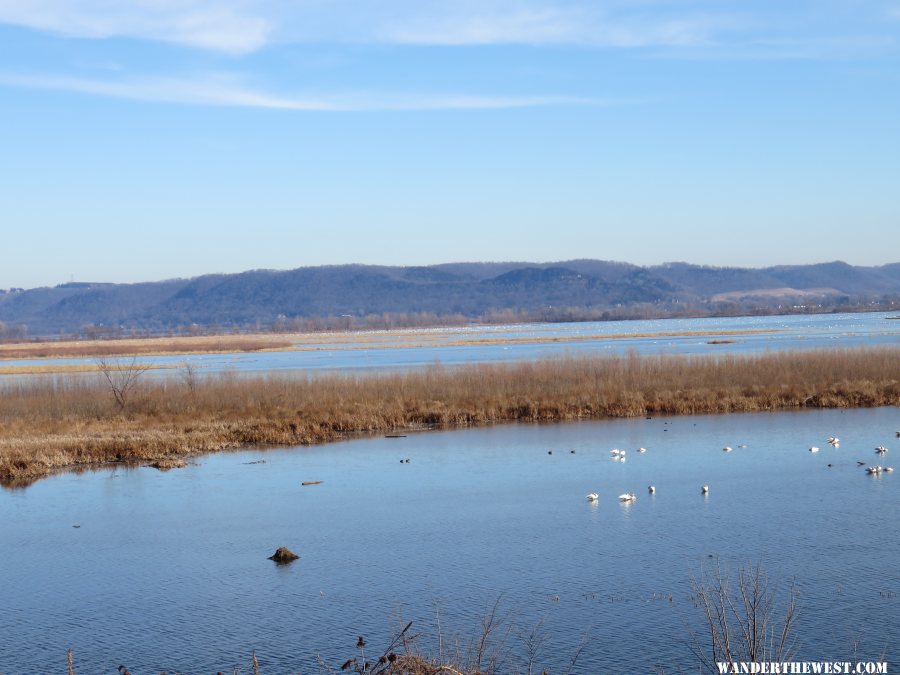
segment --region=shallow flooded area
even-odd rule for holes
[[[0,616],[0,673],[60,672],[71,647],[78,672],[112,672],[122,663],[135,673],[249,670],[249,654],[256,649],[263,673],[317,672],[319,656],[334,668],[358,653],[354,646],[360,634],[378,654],[398,625],[413,620],[424,650],[436,652],[436,620],[445,641],[477,637],[481,620],[499,598],[514,652],[521,654],[521,636],[539,625],[543,639],[538,665],[563,673],[582,640],[585,645],[575,672],[684,672],[695,668],[687,633],[703,621],[691,598],[691,580],[717,565],[727,572],[758,561],[785,593],[792,582],[799,591],[798,656],[805,660],[895,660],[900,623],[897,474],[868,475],[858,463],[890,465],[899,452],[897,408],[874,409],[618,420],[547,425],[518,425],[362,439],[330,445],[216,455],[167,473],[148,468],[57,475],[24,489],[0,491],[0,576],[5,581]],[[281,545],[293,549],[301,559],[282,567],[267,559]],[[624,463],[610,457],[613,448],[626,450]],[[617,496],[633,492],[637,499],[625,504]],[[837,449],[826,442],[829,435],[841,438]]]
[[[282,350],[138,357],[136,363],[154,365],[153,373],[165,376],[189,362],[203,373],[320,372],[337,371],[366,372],[407,369],[435,365],[518,361],[561,356],[619,356],[632,352],[644,355],[682,355],[749,354],[773,351],[884,346],[900,344],[900,322],[891,319],[896,313],[874,313],[738,317],[485,326],[389,331],[356,332],[294,336],[293,346]],[[0,373],[21,374],[69,371],[95,367],[96,358],[47,359],[5,359],[0,362]]]

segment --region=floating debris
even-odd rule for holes
[[[387,434],[383,437],[388,438],[405,438],[408,436],[401,434]]]
[[[324,482],[320,480],[315,480],[313,481],[305,481],[301,483],[302,486],[306,486],[322,484]]]

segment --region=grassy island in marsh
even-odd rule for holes
[[[900,348],[874,348],[751,355],[564,358],[508,364],[482,364],[447,368],[435,366],[399,374],[306,376],[302,375],[237,376],[228,373],[199,377],[192,372],[136,379],[126,398],[120,401],[106,380],[85,375],[62,375],[12,379],[0,382],[0,481],[6,485],[24,484],[59,469],[115,462],[143,462],[260,445],[295,445],[321,443],[360,434],[406,429],[445,428],[517,421],[541,422],[664,414],[693,414],[836,407],[864,407],[900,404]]]

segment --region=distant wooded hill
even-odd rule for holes
[[[874,267],[855,267],[842,262],[756,269],[697,266],[681,262],[648,267],[596,260],[574,260],[555,263],[462,263],[417,267],[347,265],[300,268],[288,271],[257,270],[241,273],[133,284],[69,283],[50,288],[0,290],[0,320],[6,333],[16,330],[41,335],[92,330],[185,331],[186,327],[303,328],[348,325],[407,325],[461,322],[468,320],[571,320],[849,309],[891,309],[900,297],[900,263]]]

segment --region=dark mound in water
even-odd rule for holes
[[[161,471],[167,471],[173,469],[186,467],[187,463],[184,459],[178,458],[162,458],[148,465]]]
[[[272,560],[279,564],[284,564],[292,562],[300,557],[287,548],[285,547],[281,547],[276,550],[275,554],[269,557],[268,559]]]

